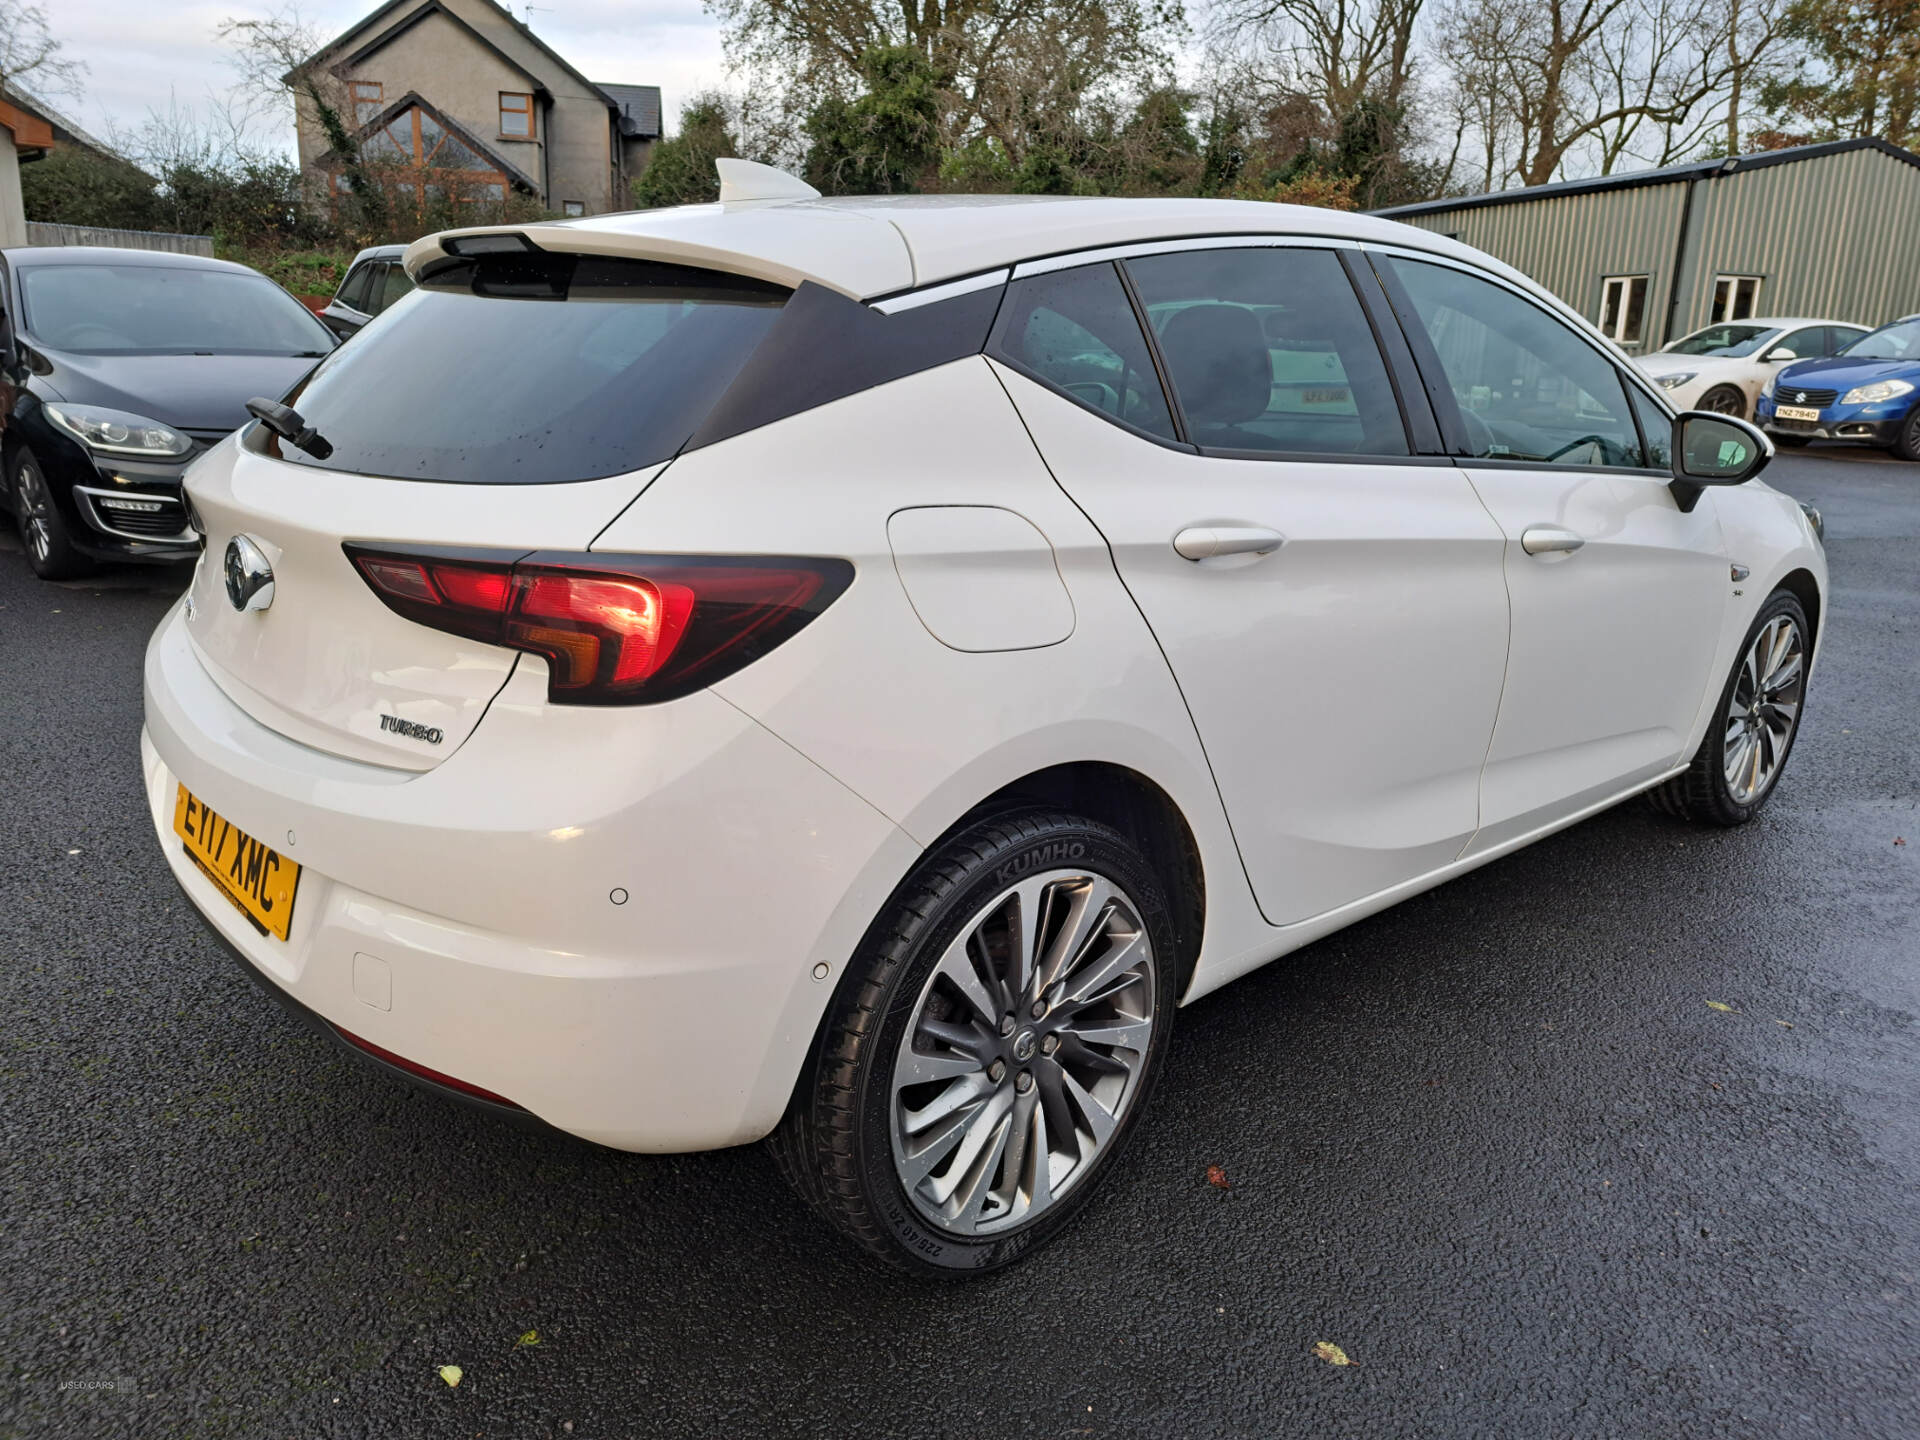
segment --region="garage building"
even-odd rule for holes
[[[1869,137],[1391,208],[1376,213],[1469,243],[1518,268],[1582,313],[1631,354],[1650,352],[1707,324],[1755,315],[1830,318],[1875,326],[1920,311],[1920,156]]]

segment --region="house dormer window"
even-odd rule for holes
[[[356,125],[364,125],[373,119],[383,107],[383,83],[357,80],[349,82],[350,95]]]
[[[502,138],[517,139],[532,139],[534,134],[533,125],[532,95],[527,93],[509,92],[499,92],[499,133]]]

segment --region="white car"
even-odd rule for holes
[[[1835,320],[1775,317],[1713,324],[1667,345],[1660,351],[1637,358],[1636,363],[1662,387],[1670,403],[1680,410],[1698,409],[1750,419],[1758,395],[1783,366],[1794,361],[1835,355],[1868,332],[1869,327]]]
[[[820,200],[779,173],[733,165],[721,204],[431,236],[405,257],[418,287],[189,475],[206,559],[147,651],[143,756],[153,821],[172,874],[248,971],[328,1034],[444,1092],[629,1151],[689,1151],[768,1138],[790,1179],[854,1243],[906,1269],[947,1276],[1004,1265],[1062,1227],[1141,1119],[1179,1005],[1371,913],[1643,792],[1704,823],[1739,824],[1768,800],[1790,753],[1820,629],[1827,570],[1811,512],[1751,478],[1773,452],[1743,421],[1673,413],[1588,324],[1515,272],[1447,238],[1372,218],[1253,202],[926,197]]]

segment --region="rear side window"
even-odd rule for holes
[[[993,354],[1094,410],[1159,438],[1173,440],[1174,426],[1138,318],[1113,266],[1104,263],[1053,272],[1017,281],[1009,288],[990,347]]]
[[[439,262],[422,275],[422,284],[327,359],[289,400],[334,448],[324,461],[288,445],[277,452],[292,463],[394,478],[479,483],[548,483],[604,477],[667,460],[683,446],[778,318],[790,291],[736,275],[656,262],[538,252]]]
[[[375,313],[384,311],[415,288],[402,265],[396,262],[389,265],[379,288]]]
[[[382,267],[372,262],[368,262],[355,267],[349,274],[335,295],[336,302],[363,312],[368,309],[368,299],[375,273]]]
[[[1337,257],[1331,251],[1286,247],[1181,251],[1128,261],[1125,266],[1149,315],[1190,439],[1203,448],[1230,451],[1404,456],[1410,453],[1394,390],[1362,307]]]

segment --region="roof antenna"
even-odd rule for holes
[[[747,201],[820,199],[819,191],[794,175],[771,166],[735,158],[716,158],[715,165],[721,182],[719,198],[722,203]]]
[[[531,22],[531,15],[537,11],[541,13],[553,13],[552,7],[544,7],[527,4],[522,6],[525,17],[522,22],[525,27],[530,28]]]

